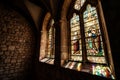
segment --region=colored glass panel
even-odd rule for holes
[[[109,78],[115,79],[113,76],[111,71],[109,67],[108,66],[98,65],[92,65],[92,74],[95,75],[96,75]]]
[[[70,60],[77,61],[81,61],[82,59],[82,50],[81,41],[80,28],[80,24],[79,20],[80,22],[79,17],[79,16],[75,14],[77,13],[74,13],[70,23],[72,24],[70,24],[71,30],[71,53]]]
[[[74,9],[79,10],[80,10],[80,9],[83,5],[85,1],[86,0],[76,0],[74,7]]]
[[[103,44],[101,32],[99,23],[96,9],[95,7],[91,7],[91,6],[89,3],[87,6],[86,12],[85,10],[83,17],[84,19],[84,23],[85,37],[86,45],[87,53],[87,57],[90,62],[99,63],[106,63],[105,56],[105,54]]]

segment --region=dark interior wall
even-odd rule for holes
[[[118,0],[101,0],[102,2],[103,10],[106,23],[108,31],[109,38],[111,47],[112,54],[114,63],[116,76],[117,80],[119,80],[120,78],[120,62],[119,64],[120,58],[120,53],[119,55],[120,52],[120,48],[119,50],[120,46],[119,47],[120,43],[120,36],[119,38],[120,30],[120,19],[119,21],[120,17],[120,12],[119,7],[120,9],[120,3],[119,5],[120,1]]]
[[[0,80],[28,80],[27,77],[28,76],[29,76],[30,80],[32,76],[31,76],[33,68],[32,70],[33,62],[32,64],[33,57],[34,52],[35,54],[35,35],[33,31],[33,29],[29,22],[21,15],[17,12],[11,9],[11,8],[4,5],[0,4]]]
[[[26,0],[25,3],[26,6],[29,11],[30,15],[31,15],[34,22],[38,30],[40,26],[39,25],[39,20],[40,22],[39,18],[40,19],[41,12],[42,14],[42,9],[38,6],[33,3],[29,2],[31,1]]]

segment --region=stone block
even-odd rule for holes
[[[15,46],[10,46],[9,45],[8,50],[14,50],[15,48]]]

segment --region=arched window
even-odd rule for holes
[[[65,63],[64,67],[67,68],[74,69],[80,71],[81,62],[80,64],[81,61],[82,63],[82,48],[81,39],[80,24],[80,20],[79,15],[78,15],[75,13],[73,13],[73,16],[70,21],[70,34],[71,32],[70,36],[70,40],[71,44],[70,43],[71,47],[70,48],[71,52],[70,50],[70,55],[68,63]]]
[[[48,38],[47,51],[47,57],[52,58],[54,58],[54,53],[55,49],[54,51],[55,47],[55,40],[54,42],[55,37],[54,32],[55,34],[55,30],[53,26],[54,21],[52,20],[51,26],[52,25],[49,30],[48,32],[48,36],[47,34]]]
[[[77,61],[82,61],[82,49],[81,44],[82,46],[81,42],[80,29],[80,24],[79,20],[80,22],[79,18],[80,20],[79,16],[80,15],[78,15],[75,13],[74,13],[72,18],[70,22],[71,34],[71,54],[70,58],[71,56],[70,60]],[[78,55],[79,55],[79,56],[78,57]]]
[[[91,7],[90,3],[89,5],[88,3],[87,8],[84,13],[83,15],[84,21],[85,38],[86,44],[87,54],[87,58],[90,62],[99,63],[106,63],[105,54],[104,44],[103,43],[100,26],[99,24],[97,12],[95,7]]]
[[[42,62],[44,62],[50,64],[54,64],[55,52],[55,29],[53,25],[54,24],[54,20],[52,19],[51,18],[50,23],[48,23],[47,29],[49,30],[46,30],[46,34],[44,32],[43,35],[45,34],[46,36],[46,39],[42,38],[45,43],[43,45],[41,42],[41,46],[43,46],[45,45],[44,49],[45,47],[45,52],[44,57],[39,60]],[[42,54],[42,53],[43,52],[39,53]],[[44,35],[43,37],[45,37]],[[42,52],[42,49],[41,50]]]
[[[92,74],[100,76],[114,79],[113,73],[114,66],[111,67],[113,64],[111,60],[112,60],[111,54],[107,54],[111,51],[107,49],[107,48],[109,44],[110,43],[105,41],[106,38],[104,34],[105,32],[107,36],[107,30],[106,30],[103,28],[107,26],[103,26],[100,20],[102,20],[100,16],[101,15],[98,10],[100,6],[100,3],[98,6],[98,3],[93,3],[92,1],[94,0],[76,0],[74,6],[73,5],[74,10],[72,18],[70,20],[70,39],[71,43],[69,49],[70,47],[70,51],[69,53],[70,55],[68,59],[64,65],[63,65],[65,68],[74,69],[74,70],[87,72]],[[97,4],[97,8],[96,6]],[[102,11],[101,9],[100,11]]]

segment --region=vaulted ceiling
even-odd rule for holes
[[[57,20],[59,18],[60,14],[60,13],[62,6],[64,0],[28,0],[35,4],[39,6],[44,9],[45,9],[50,12],[53,18]]]
[[[51,17],[56,21],[60,20],[61,13],[63,5],[63,3],[66,1],[70,1],[68,0],[1,0],[4,2],[8,4],[8,5],[12,5],[15,10],[17,10],[21,13],[29,20],[32,20],[30,21],[34,23],[33,24],[37,26],[37,30],[40,26],[42,26],[42,21],[44,18],[46,12],[50,12],[51,13]],[[69,15],[67,16],[71,17],[71,14],[69,13],[73,13],[68,10]],[[69,0],[74,2],[76,0]],[[95,1],[96,0],[92,0],[94,3]],[[72,10],[72,9],[70,6],[70,10]],[[91,0],[89,0],[87,1],[91,1]],[[41,25],[39,25],[40,23]]]
[[[34,25],[38,26],[38,24],[42,24],[42,20],[44,19],[44,16],[46,12],[50,12],[53,19],[57,21],[58,20],[60,19],[60,12],[61,14],[60,10],[61,11],[64,0],[1,0],[0,2],[3,2],[9,6],[9,5],[13,7],[12,8],[18,11],[23,15],[29,20],[31,20],[31,23],[32,21]],[[39,7],[40,9],[37,8]],[[38,10],[40,11],[37,11]]]

